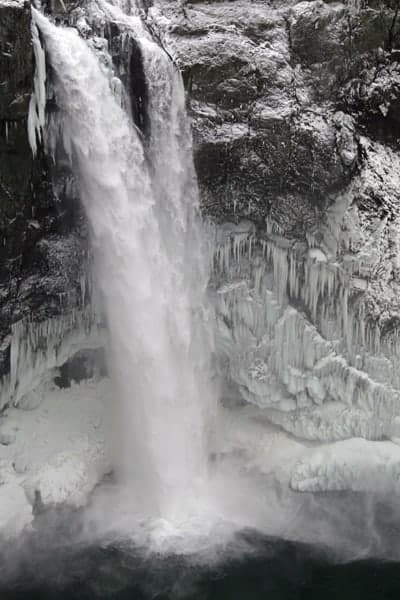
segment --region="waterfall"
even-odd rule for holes
[[[207,475],[207,450],[214,394],[210,375],[211,339],[207,326],[206,292],[208,259],[202,244],[201,225],[198,214],[197,185],[192,162],[192,151],[181,76],[160,48],[143,34],[138,41],[141,46],[149,91],[150,140],[145,154],[142,137],[112,92],[108,74],[89,45],[72,29],[55,26],[34,9],[33,18],[42,35],[51,68],[58,112],[49,127],[47,145],[52,153],[66,152],[79,185],[81,199],[89,220],[96,265],[95,278],[103,298],[109,334],[109,361],[116,394],[114,401],[118,418],[116,468],[120,481],[132,491],[132,508],[146,515],[173,519],[182,509],[186,497],[191,503]]]

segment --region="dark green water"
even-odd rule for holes
[[[129,546],[106,546],[57,545],[53,540],[47,552],[43,545],[26,547],[16,563],[9,560],[0,583],[0,600],[7,600],[206,600],[400,600],[400,564],[391,562],[365,561],[337,565],[321,551],[308,546],[262,538],[251,532],[238,536],[239,546],[247,548],[243,554],[227,547],[216,565],[177,557],[148,556]],[[6,551],[2,557],[6,561]]]

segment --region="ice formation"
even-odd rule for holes
[[[60,316],[54,317],[41,322],[36,322],[26,319],[19,321],[12,326],[11,341],[11,366],[9,379],[4,387],[3,405],[11,401],[16,407],[29,392],[37,387],[47,378],[54,376],[54,369],[61,366],[79,350],[96,348],[104,344],[104,340],[99,321],[99,317],[89,305],[88,307],[74,309]]]
[[[34,408],[30,406],[28,411],[13,407],[7,408],[0,418],[0,536],[13,537],[30,525],[34,517],[33,509],[41,508],[64,503],[77,507],[85,503],[90,492],[111,468],[111,455],[109,450],[107,433],[112,393],[111,385],[107,380],[91,381],[62,390],[51,384],[44,384],[40,390],[42,398],[40,404]]]
[[[336,263],[336,253],[317,246],[315,240],[310,238],[308,247],[300,257],[293,242],[282,237],[280,230],[268,221],[265,232],[257,233],[249,222],[235,224],[225,223],[215,233],[213,294],[217,315],[217,345],[222,375],[235,384],[243,399],[262,408],[264,418],[300,439],[325,444],[319,454],[312,449],[303,470],[296,470],[296,481],[300,481],[300,472],[305,474],[301,483],[294,485],[298,490],[363,489],[361,483],[350,482],[352,469],[357,470],[359,461],[353,461],[353,449],[360,447],[351,443],[353,438],[362,438],[367,455],[377,453],[371,464],[371,474],[375,473],[383,459],[382,447],[392,458],[385,477],[387,482],[395,471],[398,457],[396,429],[400,406],[400,393],[397,387],[396,369],[397,359],[390,341],[381,342],[378,327],[365,321],[362,303],[351,304],[349,300],[353,289],[365,291],[351,269]],[[348,199],[343,195],[331,209],[329,229],[336,240],[341,238],[340,224],[349,205]],[[324,473],[315,484],[307,484],[307,468],[311,472],[318,463],[318,472]],[[341,449],[343,460],[333,461],[336,447]],[[367,459],[361,469],[360,482],[368,469]],[[343,446],[332,446],[331,452],[329,443],[343,441]],[[347,473],[345,464],[352,465]]]
[[[28,404],[38,402],[39,398],[33,401],[34,391],[47,381],[51,381],[57,374],[57,368],[60,367],[80,351],[94,349],[104,346],[105,338],[100,303],[92,287],[91,278],[86,274],[81,276],[80,290],[60,296],[60,302],[63,314],[40,321],[35,321],[29,316],[12,324],[10,338],[10,370],[0,381],[0,411],[10,405],[17,406],[22,405],[26,408]]]
[[[46,69],[45,52],[42,46],[37,25],[33,19],[31,24],[32,38],[32,42],[35,61],[35,67],[33,83],[33,90],[30,101],[28,117],[28,139],[33,155],[36,156],[38,145],[42,140],[42,134],[45,124],[46,92]]]

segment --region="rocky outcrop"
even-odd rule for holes
[[[316,2],[306,2],[284,8],[265,3],[223,2],[186,4],[177,10],[175,3],[161,2],[157,6],[167,21],[154,8],[148,13],[163,29],[164,42],[183,71],[191,99],[197,165],[205,210],[220,218],[230,215],[262,220],[277,203],[277,199],[290,195],[307,199],[306,213],[325,208],[328,194],[344,186],[356,168],[358,149],[353,120],[339,111],[339,104],[330,103],[328,99],[332,97],[315,66],[313,56],[317,53],[319,63],[332,78],[334,65],[327,64],[336,49],[330,47],[337,38],[334,30],[330,37],[321,30],[325,45],[322,51],[318,48],[318,32],[311,37],[312,48],[306,48],[310,25],[323,20],[319,13],[333,21],[340,12],[343,25],[346,21],[346,10]]]

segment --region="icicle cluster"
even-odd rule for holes
[[[357,431],[374,440],[388,431],[390,421],[400,410],[400,393],[388,383],[394,379],[375,380],[361,369],[367,364],[375,364],[375,355],[369,355],[367,349],[375,353],[381,349],[378,327],[366,323],[364,308],[361,304],[356,312],[349,309],[349,274],[341,269],[337,263],[329,262],[323,252],[315,246],[309,249],[305,260],[300,260],[296,255],[291,244],[270,227],[265,240],[256,240],[254,228],[247,223],[238,225],[226,224],[216,233],[216,247],[214,255],[214,279],[217,286],[215,297],[218,326],[217,347],[227,376],[237,384],[243,398],[262,407],[274,407],[289,414],[278,418],[281,427],[310,439],[325,435],[330,439],[341,439]],[[341,406],[342,416],[328,414],[325,422],[325,405]],[[298,421],[290,416],[292,410],[306,411],[304,418]],[[380,363],[384,362],[387,374],[394,363],[380,355]],[[303,306],[313,323],[289,302]],[[365,415],[358,426],[356,414],[361,411]],[[362,347],[362,356],[355,352]]]
[[[89,305],[85,308],[75,309],[66,314],[37,323],[25,318],[12,326],[11,351],[10,361],[11,365],[10,374],[5,376],[0,383],[0,409],[11,402],[16,406],[25,395],[54,374],[53,370],[63,364],[79,350],[97,348],[103,344],[99,318]]]
[[[334,261],[328,261],[326,254],[314,245],[307,250],[306,256],[297,254],[294,244],[277,233],[277,229],[267,223],[266,239],[258,239],[255,234],[255,227],[247,220],[236,225],[227,223],[218,228],[215,235],[213,270],[217,279],[230,279],[247,276],[254,278],[254,285],[257,290],[265,278],[266,285],[276,293],[279,302],[284,305],[289,301],[300,302],[325,338],[342,340],[342,349],[351,360],[355,360],[358,353],[367,350],[376,353],[381,351],[380,333],[378,325],[366,320],[364,307],[362,303],[351,306],[349,301],[350,289],[365,290],[365,281],[351,274],[358,268],[353,262],[344,268]]]
[[[256,241],[255,234],[255,227],[253,223],[243,220],[237,225],[230,223],[225,223],[216,229],[214,233],[215,237],[215,242],[213,256],[214,260],[213,265],[214,272],[218,272],[231,278],[243,271],[246,262],[251,260]]]

